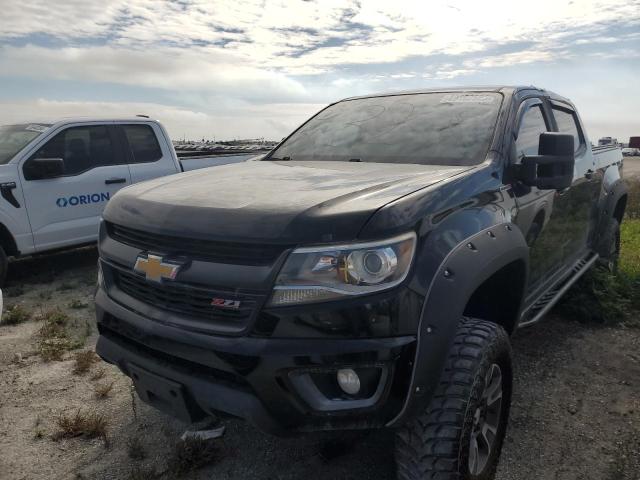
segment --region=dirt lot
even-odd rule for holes
[[[66,352],[62,361],[44,362],[38,353],[38,332],[43,323],[36,316],[56,306],[69,315],[73,338],[91,348],[96,340],[91,299],[94,287],[96,251],[91,248],[14,263],[5,293],[5,304],[21,304],[36,317],[22,324],[0,326],[0,475],[1,479],[126,479],[175,478],[170,469],[181,462],[175,446],[184,426],[131,398],[130,382],[114,368],[100,363],[91,364],[87,373],[74,374],[74,352]],[[621,326],[606,327],[552,315],[541,324],[517,333],[514,339],[516,370],[515,396],[510,425],[498,475],[499,480],[554,479],[640,480],[640,329]],[[218,441],[209,465],[185,477],[197,479],[393,479],[393,436],[387,432],[312,435],[285,439],[270,437],[239,421],[226,421],[227,433]],[[77,411],[102,413],[107,422],[106,438],[77,437],[54,439],[59,429],[56,421],[62,413],[74,415]],[[95,388],[113,383],[113,389],[102,399],[96,398]]]

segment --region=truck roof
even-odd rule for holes
[[[536,87],[531,85],[527,86],[491,85],[483,86],[461,86],[434,88],[429,88],[412,90],[385,92],[345,98],[340,101],[396,95],[403,95],[427,93],[467,92],[500,92],[508,95],[512,95],[519,92],[529,90],[535,90],[545,94],[551,98],[559,101],[570,102],[567,98],[561,96],[551,91]]]
[[[18,122],[11,122],[11,124],[35,124],[53,126],[58,126],[75,123],[96,122],[150,122],[159,123],[157,120],[141,116],[118,117],[98,116],[74,116],[72,117],[44,118],[27,120]]]

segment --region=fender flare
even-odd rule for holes
[[[607,254],[608,245],[603,245],[602,242],[607,240],[602,235],[607,229],[609,220],[614,217],[616,206],[622,197],[628,195],[627,187],[622,178],[618,178],[615,182],[613,182],[606,193],[604,200],[600,205],[600,213],[595,236],[592,244],[596,252],[602,256]]]
[[[609,246],[605,233],[607,231],[609,221],[613,218],[616,213],[616,208],[621,198],[628,194],[626,185],[620,177],[610,187],[603,202],[600,205],[600,213],[598,221],[596,233],[593,240],[593,249],[602,257],[607,257]],[[624,214],[624,210],[620,216],[620,222]]]
[[[607,194],[607,196],[602,213],[603,220],[613,216],[617,204],[620,199],[628,193],[627,186],[621,178],[614,182]]]
[[[516,261],[524,261],[525,271],[528,272],[529,250],[522,232],[514,224],[506,222],[485,229],[459,243],[445,258],[431,282],[422,310],[417,335],[416,350],[411,379],[405,402],[399,414],[388,423],[389,427],[399,426],[406,420],[414,417],[426,409],[437,387],[451,346],[468,300],[478,287],[500,269]],[[522,285],[526,285],[526,277]]]

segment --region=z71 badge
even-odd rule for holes
[[[215,307],[236,310],[240,308],[241,302],[238,300],[234,300],[219,298],[212,298],[211,305]]]

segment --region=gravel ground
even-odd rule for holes
[[[497,476],[498,480],[640,480],[640,329],[579,324],[576,320],[552,315],[536,326],[517,332],[513,340],[516,371],[514,400],[506,442]],[[36,333],[41,323],[36,319],[14,326],[0,326],[0,478],[5,479],[128,479],[175,478],[166,468],[174,464],[175,446],[184,426],[132,398],[129,381],[113,367],[96,362],[85,375],[73,374],[72,352],[64,360],[44,363],[36,351]],[[389,432],[317,434],[285,439],[267,436],[241,421],[224,421],[228,432],[216,442],[216,451],[210,464],[186,477],[196,479],[318,479],[393,479],[393,435]],[[36,314],[55,305],[68,313],[79,330],[90,331],[85,343],[88,349],[96,342],[91,301],[96,258],[95,249],[85,249],[13,263],[5,300],[7,306],[18,303]],[[58,415],[71,412],[102,412],[108,422],[107,440],[82,437],[54,440]],[[106,399],[96,399],[95,386],[113,382],[114,387]],[[69,307],[74,300],[89,306],[78,309]]]

